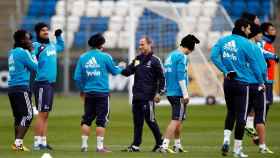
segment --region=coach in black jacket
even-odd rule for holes
[[[147,37],[140,38],[139,47],[141,54],[136,57],[131,64],[130,64],[122,71],[122,75],[127,76],[134,74],[133,96],[132,107],[134,127],[134,140],[132,144],[128,148],[122,151],[133,152],[138,152],[142,139],[142,132],[144,123],[144,119],[153,133],[156,143],[155,147],[153,149],[154,153],[160,147],[162,140],[160,131],[157,123],[155,117],[154,107],[155,101],[157,104],[160,100],[160,95],[164,93],[165,83],[163,72],[163,68],[160,59],[153,54],[152,49],[152,41]]]

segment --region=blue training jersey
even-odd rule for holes
[[[38,65],[37,60],[31,56],[31,54],[29,51],[19,47],[10,50],[8,58],[9,73],[8,84],[9,87],[18,86],[25,86],[29,87],[30,77],[30,71],[37,71]]]
[[[248,83],[258,83],[263,85],[264,81],[261,70],[258,63],[259,62],[255,57],[254,49],[253,49],[252,45],[248,39],[238,35],[232,34],[233,35],[226,36],[220,39],[214,46],[211,51],[211,59],[213,62],[221,72],[225,75],[229,72],[231,71],[235,71],[237,73],[237,77],[234,79],[236,80]]]
[[[33,54],[37,57],[38,61],[38,73],[37,71],[36,76],[35,80],[38,81],[49,81],[47,82],[52,83],[56,82],[57,70],[57,53],[59,53],[63,51],[64,49],[64,42],[62,38],[60,36],[56,38],[56,43],[52,42],[51,42],[47,44],[43,44],[38,42],[34,42],[33,45],[34,49]]]
[[[111,75],[116,75],[121,73],[122,69],[116,66],[111,56],[111,55],[96,49],[85,52],[83,55],[81,55],[77,63],[74,76],[74,79],[78,88],[83,92],[93,92],[108,93],[109,91],[109,73],[113,74]]]
[[[186,87],[188,84],[188,77],[187,72],[188,60],[187,55],[186,55],[182,52],[178,50],[175,50],[168,54],[168,55],[165,61],[164,66],[164,71],[165,75],[166,83],[167,96],[183,96],[183,94],[179,84],[179,81],[184,80],[186,81]]]
[[[267,65],[265,59],[264,53],[263,53],[261,48],[260,48],[258,44],[251,41],[250,41],[252,45],[254,52],[253,52],[255,57],[258,62],[261,73],[264,81],[266,82],[267,80]],[[249,82],[252,84],[256,84],[259,82]],[[256,77],[255,80],[256,81],[257,81]]]

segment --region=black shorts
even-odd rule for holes
[[[266,104],[268,105],[272,105],[273,103],[273,84],[271,83],[267,83],[265,84],[266,88]]]
[[[84,114],[82,117],[82,124],[86,124],[89,126],[91,126],[93,120],[96,119],[96,125],[99,127],[106,127],[107,124],[109,120],[110,107],[109,104],[109,97],[108,93],[104,94],[98,93],[86,93],[85,96],[84,110]]]
[[[266,96],[264,91],[259,91],[258,89],[259,85],[251,85],[253,84],[249,85],[249,107],[248,111],[253,111],[250,109],[254,109],[255,115],[255,122],[258,123],[263,123],[265,122],[266,114]]]
[[[30,122],[33,116],[33,113],[31,99],[31,93],[28,91],[19,91],[17,92],[13,91],[15,92],[10,92],[8,93],[9,99],[11,106],[14,118],[15,118],[15,125],[18,126],[18,125],[25,126],[29,126],[30,123],[28,123],[29,120]]]
[[[180,96],[167,96],[167,98],[171,105],[172,109],[172,120],[177,120],[181,121],[186,119],[186,104],[183,104],[182,101],[182,97]]]
[[[35,81],[34,88],[35,102],[37,110],[40,112],[48,112],[52,110],[53,102],[54,92],[54,88],[53,84],[45,82],[37,81],[36,83]]]

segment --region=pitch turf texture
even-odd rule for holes
[[[126,95],[113,94],[111,98],[111,111],[110,120],[105,139],[105,144],[114,152],[103,154],[99,154],[95,152],[95,142],[96,142],[94,130],[89,140],[89,152],[85,153],[80,153],[80,119],[83,112],[83,106],[79,96],[73,96],[69,97],[59,96],[55,97],[55,105],[49,121],[49,127],[48,140],[55,150],[49,153],[55,158],[97,158],[101,157],[112,158],[159,158],[163,157],[178,158],[217,158],[222,157],[220,151],[223,134],[223,127],[226,110],[224,106],[197,106],[188,107],[188,118],[184,123],[182,138],[184,147],[189,151],[188,153],[172,154],[168,154],[154,153],[150,152],[154,144],[154,140],[150,131],[145,124],[143,135],[143,142],[141,148],[142,152],[138,153],[124,153],[119,151],[131,143],[133,134],[132,127],[132,120],[131,109],[128,103]],[[0,158],[40,158],[45,151],[19,152],[12,152],[10,146],[13,142],[13,120],[11,110],[7,96],[3,95],[0,98],[1,102],[0,111]],[[274,155],[259,155],[257,146],[253,145],[249,138],[245,135],[244,142],[245,152],[252,158],[261,158],[265,157],[274,158],[280,158],[280,103],[273,105],[269,114],[267,126],[267,143],[275,153]],[[165,130],[170,118],[170,107],[156,107],[156,114],[162,133]],[[33,129],[31,128],[24,141],[25,145],[31,148],[33,141]],[[231,153],[228,157],[232,157]]]

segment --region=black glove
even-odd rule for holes
[[[276,54],[275,56],[275,60],[274,58],[275,62],[279,63],[279,58]]]
[[[237,75],[238,74],[234,71],[231,71],[227,73],[226,76],[227,78],[231,80],[232,79],[234,79]]]
[[[267,67],[268,68],[271,66],[268,59],[267,61],[266,59]]]
[[[61,36],[62,32],[62,30],[61,29],[57,29],[56,31],[55,29],[55,34],[56,38],[57,36]]]

